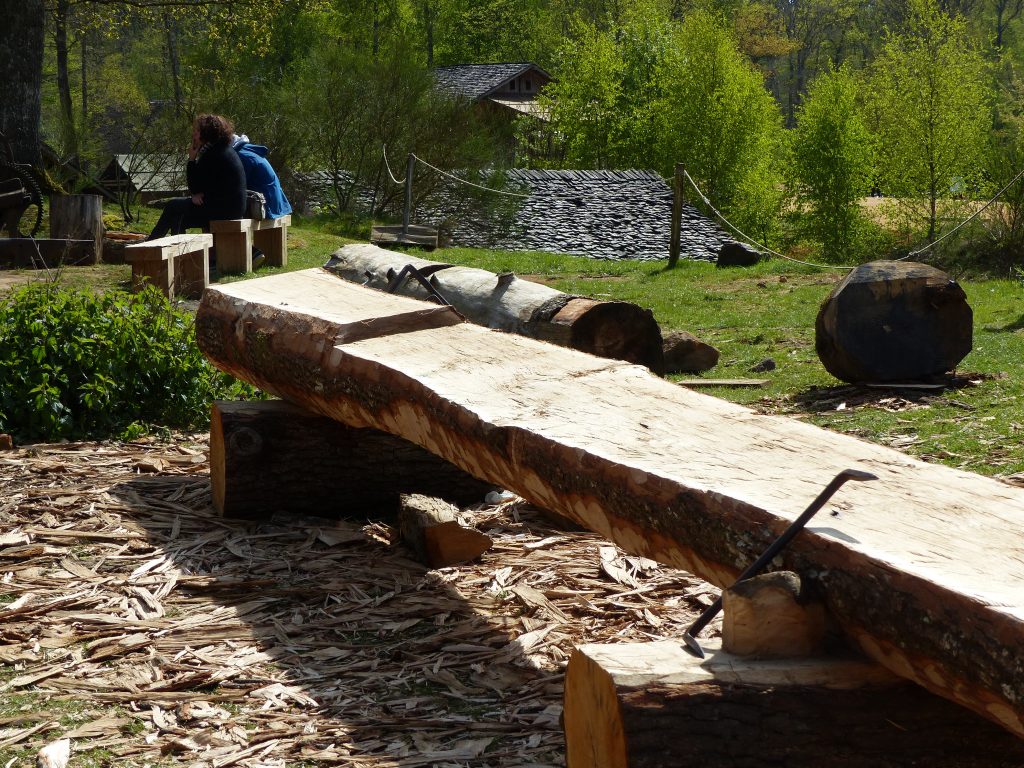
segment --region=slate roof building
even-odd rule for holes
[[[433,68],[433,72],[439,89],[450,94],[464,98],[473,103],[497,110],[511,112],[510,116],[526,114],[546,119],[537,101],[538,92],[552,80],[551,76],[535,64],[528,62],[511,63],[469,64]]]
[[[451,232],[451,244],[475,247],[494,247],[519,251],[536,250],[604,259],[660,260],[669,258],[672,194],[669,184],[656,172],[641,170],[514,170],[506,172],[512,188],[529,195],[519,200],[507,222],[499,228],[494,221],[470,217],[457,205],[458,188],[452,188],[447,216],[440,211],[434,213],[444,217]],[[734,241],[723,229],[692,205],[683,208],[681,232],[681,258],[715,262],[722,244]],[[424,211],[423,222],[429,223],[432,215]]]
[[[185,155],[167,154],[115,154],[98,178],[105,188],[116,193],[134,192],[138,194],[142,203],[146,204],[156,199],[185,195],[187,191],[186,170],[187,159]]]

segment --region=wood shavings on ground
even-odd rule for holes
[[[72,764],[91,755],[95,763],[123,766],[184,762],[195,768],[298,765],[393,766],[553,766],[565,764],[560,719],[565,665],[575,645],[588,642],[626,642],[680,638],[712,588],[686,573],[621,553],[596,534],[564,531],[519,500],[465,509],[463,518],[494,539],[494,548],[475,563],[432,571],[415,562],[387,523],[279,516],[260,522],[219,519],[211,506],[205,435],[189,435],[168,442],[46,444],[0,454],[0,765],[31,765],[45,745],[70,738]]]

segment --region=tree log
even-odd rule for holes
[[[214,507],[220,514],[232,517],[259,518],[281,511],[326,516],[393,516],[398,513],[400,493],[418,491],[463,504],[481,501],[493,485],[479,480],[411,442],[376,430],[352,428],[280,400],[247,402],[216,401],[211,409],[210,468]]]
[[[706,768],[713,765],[740,768],[1005,768],[1024,764],[1024,742],[985,720],[888,673],[879,666],[855,658],[748,661],[705,645],[709,657],[699,660],[683,650],[679,641],[579,646],[570,659],[565,680],[564,723],[568,768]]]
[[[398,526],[402,540],[416,553],[420,561],[431,568],[442,568],[473,560],[489,550],[493,543],[489,537],[474,529],[463,527],[457,519],[459,508],[441,499],[417,494],[402,494],[398,519]]]
[[[598,532],[631,552],[688,571],[721,586],[729,585],[779,534],[836,473],[850,467],[876,474],[878,481],[845,485],[829,506],[851,512],[804,529],[779,557],[782,566],[812,580],[844,633],[873,658],[897,673],[980,712],[1024,736],[1024,656],[1007,650],[1024,647],[1024,549],[1014,532],[1024,529],[1024,490],[978,475],[917,460],[895,450],[790,419],[769,416],[677,386],[643,369],[459,322],[452,310],[360,288],[317,269],[212,287],[205,292],[195,320],[198,345],[217,366],[256,385],[352,426],[375,427],[415,442],[465,470]]]
[[[972,312],[962,288],[945,273],[928,265],[911,262],[877,261],[856,267],[838,284],[820,308],[816,321],[816,352],[827,371],[841,380],[855,383],[921,380],[950,371],[972,350]]]
[[[95,263],[101,260],[104,229],[102,214],[102,197],[98,195],[75,194],[73,195],[54,195],[50,197],[50,206],[49,219],[50,237],[54,239],[87,240],[92,243],[92,260],[84,263]]]
[[[566,294],[541,284],[519,279],[511,273],[499,275],[480,269],[452,266],[433,273],[429,281],[453,307],[470,321],[490,328],[511,332],[604,357],[623,360],[644,365],[660,375],[663,371],[663,354],[660,328],[651,311],[627,302],[595,300]],[[334,253],[326,268],[349,281],[383,290],[404,267],[410,264],[419,269],[437,267],[438,263],[364,244],[344,246]],[[413,278],[408,278],[396,292],[413,298],[428,299],[429,292]]]

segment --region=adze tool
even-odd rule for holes
[[[844,483],[850,480],[859,481],[866,481],[878,479],[876,475],[860,470],[846,469],[836,475],[807,508],[763,553],[758,559],[742,572],[735,583],[739,583],[756,575],[762,571],[826,503]],[[722,597],[718,597],[696,620],[685,632],[683,637],[686,648],[700,659],[706,656],[696,637],[718,613],[722,607]]]

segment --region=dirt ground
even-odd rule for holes
[[[595,534],[565,531],[520,500],[468,508],[463,521],[490,535],[495,546],[477,562],[433,571],[415,562],[387,523],[313,518],[280,514],[263,522],[217,519],[211,505],[205,435],[180,435],[167,442],[83,443],[26,447],[0,453],[0,763],[10,767],[32,765],[41,746],[70,738],[73,765],[294,766],[555,766],[565,764],[560,721],[564,667],[575,645],[677,638],[716,594],[691,575],[623,554]]]

